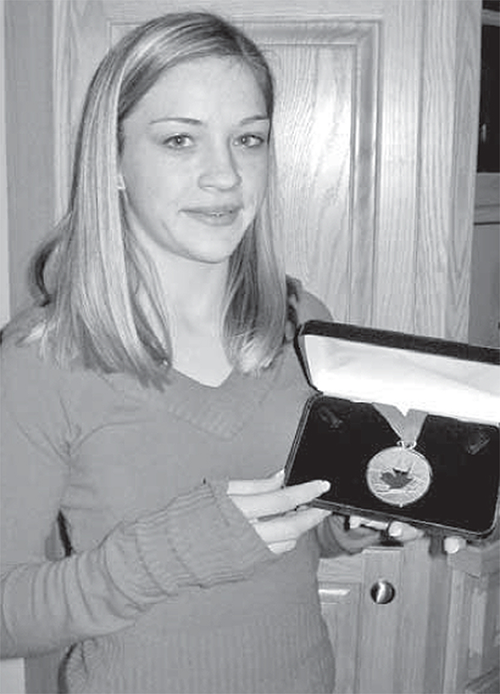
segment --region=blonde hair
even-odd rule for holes
[[[172,358],[167,319],[155,294],[153,273],[128,227],[124,208],[117,189],[118,165],[123,145],[122,122],[166,70],[181,62],[207,56],[233,56],[250,67],[262,91],[270,120],[273,114],[274,100],[273,80],[267,62],[255,44],[239,30],[221,18],[209,12],[169,14],[147,22],[125,36],[102,60],[89,87],[78,132],[68,212],[57,228],[55,238],[38,253],[33,264],[33,274],[45,304],[44,321],[29,333],[31,339],[40,338],[43,352],[49,351],[61,366],[76,363],[95,370],[133,374],[143,382],[160,386],[166,382]],[[274,250],[270,211],[274,186],[270,183],[269,194],[257,217],[230,259],[227,285],[223,333],[228,358],[242,372],[256,372],[271,365],[284,343],[287,323],[287,289],[285,275]],[[146,317],[152,311],[155,318],[153,327]]]

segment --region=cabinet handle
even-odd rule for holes
[[[394,599],[396,592],[395,588],[389,581],[385,580],[377,580],[372,586],[370,590],[370,594],[373,601],[377,604],[389,604]]]

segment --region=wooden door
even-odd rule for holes
[[[467,329],[475,155],[479,84],[480,0],[310,0],[300,3],[290,0],[252,0],[200,0],[194,5],[216,10],[236,21],[262,45],[274,68],[278,83],[277,150],[282,199],[279,240],[289,271],[326,302],[336,320],[398,330],[466,339]],[[70,151],[83,93],[97,62],[112,42],[139,22],[168,10],[187,9],[186,1],[172,0],[54,0],[55,55],[54,78],[55,109],[57,208],[62,213],[68,189]]]

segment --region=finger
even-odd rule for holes
[[[285,470],[283,468],[281,469],[275,473],[269,476],[271,478],[275,478],[279,479],[280,483],[282,484],[284,481],[285,474]]]
[[[454,554],[466,547],[466,541],[462,538],[455,536],[449,536],[444,539],[444,549],[445,553],[450,554]]]
[[[279,472],[267,478],[260,479],[240,480],[231,480],[228,485],[227,493],[230,495],[247,495],[271,492],[282,488],[284,476],[284,471],[280,470]]]
[[[284,516],[279,516],[266,520],[253,522],[253,527],[269,547],[277,543],[283,543],[296,542],[301,535],[313,528],[323,521],[331,513],[327,510],[312,507],[308,507],[295,513]]]
[[[388,535],[396,539],[401,539],[401,538],[403,534],[403,529],[402,524],[397,522],[392,522],[389,526],[387,531]]]
[[[357,516],[349,516],[349,525],[350,529],[354,529],[358,528],[362,526],[372,528],[376,530],[385,530],[388,526],[387,522],[375,520]]]
[[[291,551],[296,547],[297,541],[295,540],[291,540],[289,541],[276,542],[269,544],[269,548],[272,552],[276,554],[280,554]]]
[[[395,521],[390,524],[387,531],[389,536],[395,539],[397,539],[403,542],[408,542],[416,539],[423,536],[423,532],[415,527],[405,523]]]
[[[328,490],[331,485],[327,482],[315,480],[311,482],[258,494],[230,494],[233,501],[240,509],[247,518],[259,518],[287,513],[289,511],[293,510],[302,505],[306,505]]]
[[[362,523],[362,518],[358,516],[350,516],[348,520],[349,528],[352,529],[356,529],[360,527]]]

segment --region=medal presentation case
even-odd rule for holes
[[[293,485],[315,479],[331,481],[331,489],[312,504],[338,513],[387,520],[399,520],[440,533],[457,534],[472,539],[486,536],[495,526],[499,489],[500,351],[445,340],[321,321],[310,321],[302,327],[297,341],[299,353],[310,382],[316,390],[305,406],[286,465],[286,485]]]

